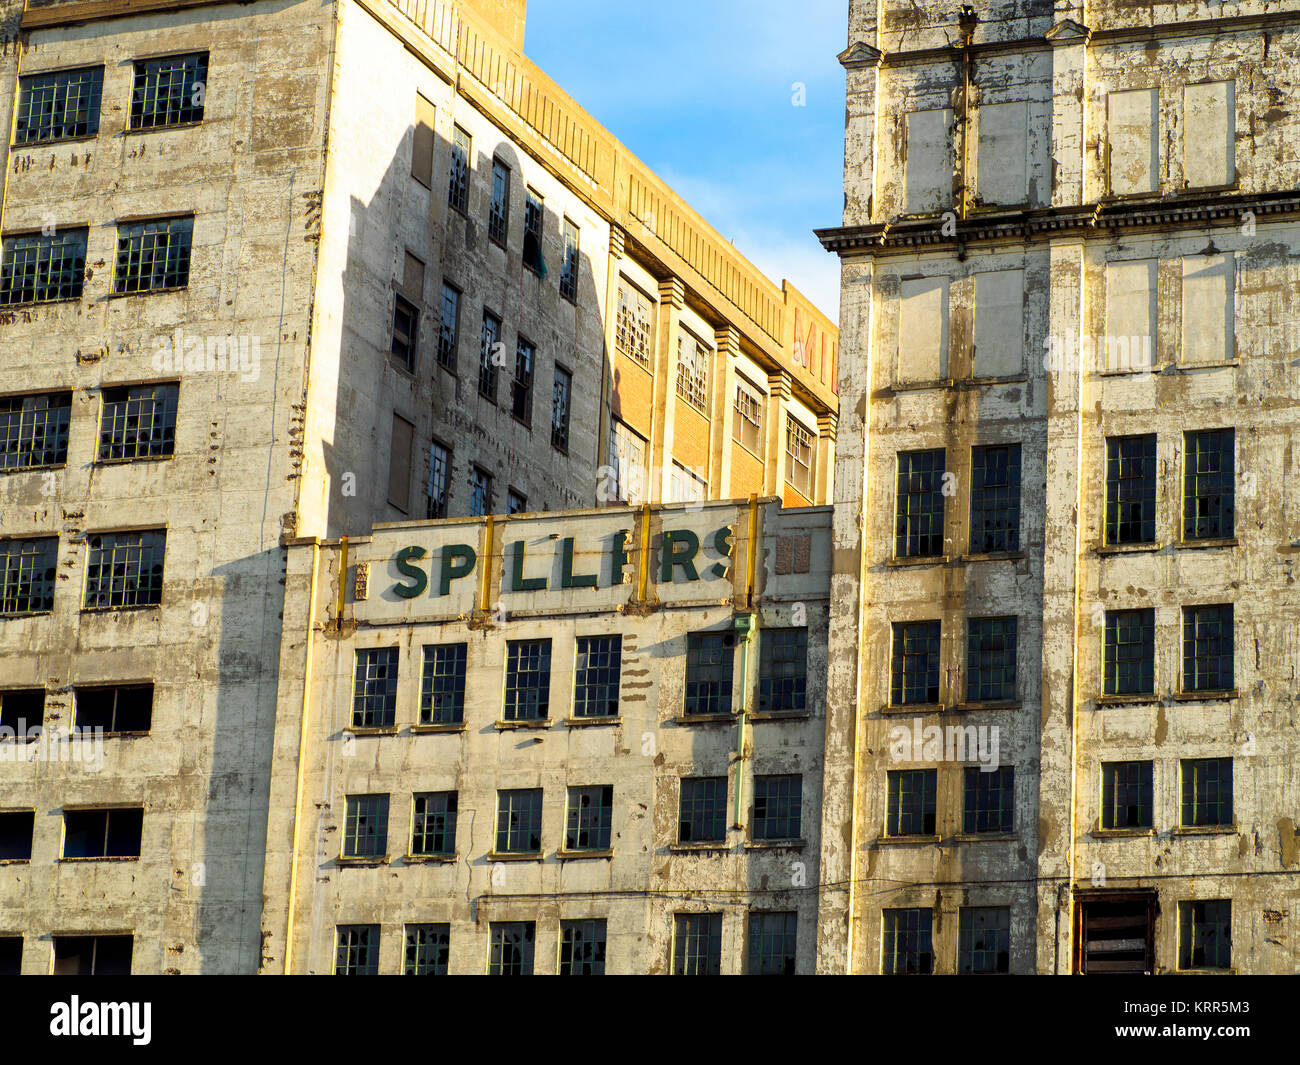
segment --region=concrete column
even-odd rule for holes
[[[739,351],[739,334],[733,327],[727,326],[715,332],[715,353],[711,376],[712,390],[710,455],[709,474],[709,499],[725,499],[730,497],[731,467],[735,418],[733,397],[736,387],[736,364]]]
[[[652,427],[650,465],[647,502],[656,503],[668,498],[671,483],[673,440],[676,403],[676,381],[678,369],[678,342],[681,314],[684,304],[684,285],[680,278],[670,277],[659,282],[659,306],[656,334],[654,397],[656,415]]]
[[[604,326],[604,357],[602,367],[602,384],[597,445],[597,470],[610,465],[609,442],[614,374],[615,340],[619,273],[621,262],[625,252],[625,231],[617,225],[611,225],[605,275]],[[598,472],[597,477],[598,489],[606,481]],[[597,498],[597,505],[602,505],[609,500]]]
[[[1076,205],[1096,199],[1102,190],[1096,184],[1100,171],[1086,177],[1085,154],[1087,140],[1086,123],[1088,105],[1087,48],[1090,32],[1078,21],[1066,18],[1056,24],[1046,35],[1053,46],[1052,102],[1050,153],[1054,172],[1051,203],[1053,207]],[[1082,19],[1081,9],[1076,15]],[[1073,8],[1082,4],[1069,4]]]
[[[828,412],[818,416],[817,422],[818,436],[816,462],[814,473],[813,503],[819,505],[832,504],[831,489],[838,419],[836,414]]]
[[[843,222],[845,226],[870,224],[875,190],[875,177],[874,157],[878,101],[878,69],[884,54],[866,42],[858,41],[838,57],[846,72],[846,144],[844,178],[845,200]]]
[[[791,394],[791,377],[787,372],[781,371],[768,377],[768,396],[765,419],[767,433],[765,442],[766,454],[764,488],[765,494],[783,497],[787,466],[785,439],[787,410]]]

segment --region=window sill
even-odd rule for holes
[[[340,855],[336,860],[336,864],[341,867],[381,867],[391,864],[391,858],[387,855],[380,857],[352,857]]]
[[[133,465],[140,463],[151,462],[157,463],[171,461],[174,457],[174,453],[163,455],[143,455],[135,457],[111,458],[96,458],[92,464],[96,467],[107,467]]]
[[[959,703],[952,707],[953,712],[963,713],[990,710],[1020,710],[1024,704],[1019,700],[988,700],[986,701],[971,701]]]
[[[127,128],[121,131],[121,135],[126,136],[138,135],[159,132],[197,128],[203,124],[203,118],[195,121],[182,123],[162,124],[136,128]]]
[[[1171,830],[1171,835],[1176,838],[1199,837],[1226,837],[1235,836],[1238,832],[1237,825],[1178,826]]]
[[[38,307],[81,302],[84,296],[84,291],[74,296],[69,296],[52,299],[38,299],[18,301],[6,303],[0,303],[0,312],[12,309],[33,309]],[[63,227],[67,229],[76,227]],[[23,235],[15,233],[14,236]]]
[[[1088,834],[1097,839],[1126,839],[1147,838],[1154,839],[1156,835],[1155,828],[1119,828],[1113,829],[1095,828]]]
[[[888,704],[881,707],[880,712],[884,715],[890,716],[907,715],[925,715],[940,714],[944,712],[946,706],[941,703],[926,703],[922,704],[908,704],[898,705]]]
[[[737,717],[732,713],[720,714],[677,715],[672,719],[676,724],[684,726],[698,724],[733,724]]]
[[[132,739],[148,737],[150,734],[149,730],[129,730],[125,731],[103,731],[98,738],[107,739]],[[84,741],[95,737],[97,731],[93,728],[75,728],[72,733],[73,737]]]
[[[1176,692],[1171,695],[1173,701],[1183,703],[1232,701],[1240,698],[1240,690],[1234,689],[1230,690],[1222,690],[1198,692]]]
[[[744,847],[745,851],[801,850],[806,848],[806,839],[788,839],[786,840],[750,840],[745,842]]]
[[[1017,841],[1019,837],[1016,832],[988,832],[986,833],[956,833],[953,838],[955,842],[962,843],[1009,842]]]
[[[40,151],[50,148],[57,148],[65,145],[92,142],[98,139],[100,135],[97,131],[93,134],[88,134],[71,137],[64,137],[19,143],[11,143],[9,152]]]
[[[560,850],[557,854],[558,860],[563,861],[598,860],[610,860],[613,856],[612,849],[581,851]]]
[[[114,863],[137,862],[141,859],[139,855],[131,856],[88,856],[84,857],[62,856],[57,860],[61,863],[84,863],[97,862]]]
[[[109,293],[103,298],[107,300],[114,300],[142,296],[169,294],[185,292],[189,284],[185,285],[127,291],[114,291]]]
[[[103,615],[115,613],[132,612],[161,611],[161,603],[148,604],[113,606],[85,606],[80,609],[80,613],[84,615],[88,614]]]
[[[51,608],[50,610],[14,612],[6,612],[0,613],[0,621],[9,619],[28,618],[44,616],[52,616],[53,612]],[[92,612],[87,610],[83,610],[83,612]]]
[[[410,726],[410,733],[415,734],[439,734],[464,732],[466,728],[464,721],[455,723],[443,724],[419,724]]]
[[[964,564],[989,561],[1009,561],[1023,560],[1027,554],[1022,550],[1006,551],[962,554],[958,560]]]
[[[40,725],[34,725],[30,727],[28,734],[21,736],[14,736],[8,737],[0,736],[0,744],[8,743],[21,744],[29,744],[39,742],[40,736],[44,734],[44,727]],[[34,735],[31,730],[38,730]]]
[[[419,855],[406,854],[402,858],[403,863],[409,865],[450,865],[458,861],[459,855],[453,854]]]
[[[1168,369],[1170,364],[1164,363],[1154,363],[1149,365],[1112,369],[1096,370],[1093,375],[1100,378],[1141,378],[1163,373]]]
[[[887,396],[893,394],[920,391],[953,388],[954,380],[949,378],[924,381],[908,382],[895,382],[881,391]]]
[[[1211,969],[1206,968],[1200,969],[1177,969],[1169,971],[1169,975],[1194,976],[1233,976],[1237,975],[1237,969],[1231,968]]]
[[[1028,374],[1021,372],[1016,374],[1001,376],[974,376],[958,381],[958,387],[974,387],[1023,383],[1028,383]]]
[[[1111,695],[1098,697],[1095,702],[1098,707],[1110,707],[1126,705],[1146,705],[1157,704],[1162,701],[1160,696],[1154,693],[1147,694]]]
[[[23,865],[28,865],[32,862],[30,858],[14,858],[12,859],[0,859],[0,866]],[[65,859],[68,860],[76,860],[74,859]]]
[[[1163,545],[1156,543],[1135,543],[1118,545],[1100,544],[1095,545],[1093,549],[1096,554],[1104,556],[1131,554],[1152,553],[1160,551]]]
[[[344,731],[355,736],[395,736],[399,734],[399,729],[395,726],[352,726],[345,729]]]
[[[946,565],[952,561],[951,556],[947,555],[939,556],[907,557],[891,557],[886,562],[886,566],[892,568],[902,568]]]
[[[808,710],[794,710],[790,711],[757,711],[749,712],[747,716],[753,721],[790,721],[809,720],[813,718],[813,713]]]
[[[549,719],[534,720],[498,721],[493,724],[498,731],[506,731],[522,729],[546,729],[552,727]]]
[[[726,841],[690,842],[679,842],[670,844],[668,849],[672,853],[686,854],[693,853],[726,853],[732,849]]]
[[[11,467],[0,469],[0,475],[66,469],[68,464],[65,463],[21,466]]]
[[[544,857],[543,852],[516,853],[507,853],[489,852],[488,856],[488,860],[492,862],[541,862]]]
[[[611,726],[620,724],[622,719],[618,716],[604,716],[600,717],[570,717],[565,719],[564,723],[567,727],[576,728]]]
[[[1174,546],[1180,549],[1197,550],[1232,548],[1240,546],[1240,541],[1236,536],[1227,538],[1184,540],[1177,541]]]
[[[532,428],[530,421],[527,421],[520,417],[512,411],[511,413],[511,417],[514,422],[530,432]]]
[[[1210,361],[1197,363],[1191,362],[1182,362],[1170,365],[1166,372],[1173,374],[1189,374],[1198,371],[1241,367],[1241,359],[1232,359],[1230,360]]]
[[[941,843],[941,838],[938,834],[897,836],[882,835],[875,841],[880,845],[895,846],[918,845],[937,845]]]

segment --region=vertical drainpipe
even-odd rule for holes
[[[964,221],[968,217],[969,203],[969,167],[970,111],[969,100],[971,85],[971,70],[970,49],[978,17],[971,6],[963,5],[959,17],[959,28],[962,40],[961,47],[962,82],[960,126],[962,133],[962,148],[960,158],[960,185],[959,218]]]
[[[750,688],[749,671],[749,646],[751,638],[757,630],[757,613],[753,608],[758,551],[759,511],[757,494],[752,494],[749,501],[749,515],[745,597],[746,611],[736,614],[734,621],[735,630],[740,638],[741,676],[737,715],[736,780],[733,828],[743,830],[744,772],[747,707]]]

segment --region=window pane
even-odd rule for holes
[[[974,448],[973,452],[971,498],[971,552],[976,554],[995,552],[1013,552],[1019,550],[1020,495],[1021,481],[1021,447],[1013,445]]]
[[[504,721],[531,721],[546,720],[549,710],[551,640],[509,641],[507,645],[507,661],[504,712]]]
[[[1235,535],[1235,433],[1233,429],[1185,433],[1185,463],[1183,537],[1188,540],[1230,538]]]
[[[134,130],[189,123],[203,120],[208,60],[208,53],[195,53],[136,62],[131,105],[130,128]]]
[[[1103,763],[1102,768],[1102,828],[1107,829],[1147,829],[1152,827],[1153,789],[1153,762],[1124,762],[1120,763]]]
[[[420,725],[449,725],[461,723],[463,719],[467,657],[467,644],[425,646],[421,686]]]
[[[940,653],[941,622],[936,621],[928,622],[894,623],[892,631],[891,705],[930,705],[939,703]]]
[[[20,79],[20,89],[15,128],[14,143],[19,145],[51,142],[65,139],[95,135],[98,131],[102,92],[103,66],[34,75]]]
[[[619,710],[622,636],[617,635],[604,637],[578,637],[577,644],[574,711],[575,718],[617,717]]]
[[[1017,637],[1017,618],[970,619],[968,624],[967,677],[966,697],[969,702],[1010,701],[1016,699]]]
[[[963,907],[960,912],[959,929],[958,973],[1005,973],[1010,971],[1010,909],[1006,907]]]
[[[161,600],[166,533],[161,531],[96,534],[88,537],[89,554],[84,606],[89,609],[129,607],[160,604]]]
[[[933,972],[932,930],[932,911],[928,909],[885,909],[883,916],[882,974],[928,974]]]
[[[399,654],[398,648],[360,649],[356,653],[356,670],[352,719],[351,723],[353,728],[387,728],[395,725],[395,717]]]
[[[937,770],[892,770],[887,772],[887,820],[886,835],[893,837],[915,835],[932,835],[936,832]]]
[[[1106,613],[1104,647],[1104,695],[1112,696],[1154,693],[1154,609],[1131,611],[1112,611]]]
[[[30,234],[3,240],[3,254],[0,258],[0,305],[46,302],[81,298],[85,275],[87,229],[61,230],[49,236]]]
[[[113,289],[114,293],[130,293],[183,287],[188,284],[194,218],[175,218],[156,221],[119,225]]]
[[[732,632],[690,633],[687,643],[684,714],[689,715],[711,715],[732,713],[732,688],[735,638]]]
[[[1156,435],[1108,438],[1106,466],[1106,543],[1110,545],[1137,543],[1151,543],[1155,541],[1156,487]]]
[[[681,779],[678,841],[682,843],[720,842],[726,839],[727,799],[727,777],[712,778],[685,778]]]
[[[896,557],[924,557],[941,556],[944,552],[944,525],[945,503],[943,488],[945,468],[945,451],[939,449],[898,454],[895,550]]]
[[[763,712],[803,711],[807,706],[807,628],[791,629],[765,629],[759,633],[760,658],[758,700],[758,711]]]

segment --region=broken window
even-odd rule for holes
[[[1183,679],[1182,690],[1186,693],[1232,691],[1234,686],[1234,609],[1232,604],[1183,607]]]
[[[424,924],[420,925],[407,925],[405,929],[405,975],[448,975],[449,953],[450,929],[448,924]]]
[[[427,495],[426,518],[430,520],[444,519],[448,516],[452,463],[452,450],[435,440],[431,443],[429,465],[429,479],[426,491]]]
[[[675,459],[671,467],[669,493],[670,497],[666,502],[701,502],[707,498],[708,492],[707,481]]]
[[[904,214],[925,214],[943,211],[951,206],[954,174],[952,141],[953,111],[945,108],[913,112],[906,115],[905,194]]]
[[[551,659],[551,639],[508,642],[504,708],[504,721],[542,721],[548,718]]]
[[[74,937],[54,935],[54,975],[68,975],[85,976],[89,975],[130,976],[133,948],[133,935],[113,935],[86,937]]]
[[[494,159],[492,165],[492,181],[488,231],[490,240],[504,248],[507,242],[509,205],[510,169],[498,159]]]
[[[883,909],[882,974],[932,974],[934,965],[932,942],[933,913],[929,908]]]
[[[500,363],[504,361],[503,353],[497,351],[500,341],[501,321],[485,308],[483,316],[478,387],[479,394],[491,402],[496,403],[498,375]]]
[[[736,382],[736,388],[734,404],[733,439],[753,455],[761,459],[763,452],[763,439],[762,434],[764,397],[763,393],[743,378],[738,376]]]
[[[194,217],[183,217],[119,225],[113,286],[112,291],[116,294],[156,291],[184,287],[188,284],[193,233]]]
[[[748,975],[796,975],[798,914],[794,912],[752,912],[749,919],[748,954]]]
[[[48,237],[37,232],[3,239],[3,253],[0,257],[0,305],[48,302],[80,298],[83,290],[88,229],[58,229]]]
[[[347,796],[342,854],[346,858],[381,858],[387,855],[389,796],[385,794]]]
[[[390,350],[396,362],[409,372],[414,372],[417,346],[419,310],[413,303],[399,294],[394,294],[394,303]]]
[[[161,604],[166,535],[164,530],[94,534],[88,537],[89,554],[84,605],[87,609],[108,608],[124,608]]]
[[[751,836],[754,841],[799,840],[802,834],[802,775],[754,776],[754,787],[753,823]]]
[[[1081,898],[1076,913],[1076,964],[1078,972],[1085,974],[1131,973],[1137,974],[1153,972],[1155,967],[1154,950],[1154,929],[1157,897],[1153,891],[1134,894],[1102,894]]]
[[[731,714],[735,637],[734,631],[706,632],[688,634],[685,670],[684,714],[688,716]]]
[[[21,969],[23,946],[23,936],[0,936],[0,977],[20,975]]]
[[[19,81],[19,97],[14,137],[15,145],[39,144],[96,135],[99,127],[104,67],[97,67],[56,71],[22,77]]]
[[[768,713],[802,711],[807,708],[807,628],[790,628],[786,629],[766,629],[759,632],[759,649],[760,653],[758,699],[757,710]]]
[[[492,514],[494,505],[493,479],[492,475],[480,467],[476,465],[471,467],[470,476],[471,498],[471,516],[486,516]]]
[[[57,537],[32,539],[14,539],[0,540],[0,615],[14,615],[51,612],[53,607],[58,545]]]
[[[459,126],[454,126],[450,160],[450,170],[448,194],[448,204],[461,214],[466,214],[468,207],[468,195],[469,171],[472,143],[470,135]]]
[[[394,726],[395,718],[399,657],[399,648],[372,648],[356,650],[353,706],[351,724],[352,728],[388,728]]]
[[[622,639],[621,635],[578,637],[576,652],[575,687],[573,714],[575,718],[610,718],[618,716],[619,708]]]
[[[653,301],[631,285],[625,278],[620,276],[618,286],[618,300],[615,337],[617,350],[648,369],[652,368],[653,356],[652,340],[653,334]]]
[[[442,297],[439,327],[437,358],[439,365],[455,373],[459,328],[459,316],[461,293],[456,287],[444,281],[442,288]]]
[[[540,854],[541,848],[543,790],[538,789],[525,789],[502,790],[498,792],[498,811],[495,854]]]
[[[1017,444],[973,448],[972,455],[971,513],[971,553],[1018,552],[1021,492],[1021,446]]]
[[[71,392],[53,392],[0,399],[0,471],[36,468],[46,466],[61,466],[66,464],[71,411]]]
[[[593,787],[569,787],[568,792],[568,803],[565,848],[569,851],[608,851],[611,846],[612,830],[613,786],[597,786]]]
[[[705,913],[701,914],[675,914],[673,975],[721,975],[721,963],[722,913]]]
[[[561,297],[571,302],[576,302],[579,271],[579,229],[570,219],[564,218],[564,255],[559,290]]]
[[[899,302],[897,369],[897,381],[901,384],[911,383],[919,384],[940,382],[948,377],[949,321],[949,279],[945,277],[907,278],[901,282]]]
[[[618,419],[611,419],[607,453],[608,471],[611,480],[605,486],[609,502],[624,502],[630,505],[636,505],[644,501],[646,474],[646,440]]]
[[[556,365],[553,389],[551,439],[552,447],[564,454],[568,454],[571,411],[572,375],[567,369]]]
[[[892,637],[890,706],[931,705],[939,703],[941,621],[921,621],[892,624]]]
[[[1236,357],[1235,290],[1236,263],[1233,253],[1186,256],[1182,258],[1182,362],[1186,364],[1220,364],[1232,361]]]
[[[455,854],[455,844],[459,795],[455,792],[420,793],[413,796],[413,814],[411,852],[412,856],[449,856]]]
[[[426,645],[424,649],[419,724],[424,725],[447,725],[460,724],[463,720],[467,658],[467,643],[441,645]]]
[[[1233,759],[1228,758],[1188,759],[1181,761],[1181,791],[1180,826],[1189,828],[1204,827],[1230,827],[1233,823]]]
[[[966,700],[971,703],[1012,701],[1016,699],[1018,620],[1014,617],[1000,618],[971,618],[968,622],[967,671]]]
[[[1231,538],[1235,533],[1235,430],[1221,429],[1185,433],[1183,536],[1184,540],[1222,539]]]
[[[1002,834],[1014,832],[1014,767],[999,767],[992,772],[984,772],[982,767],[968,767],[964,769],[963,806],[963,834],[997,833]]]
[[[582,919],[561,921],[559,975],[604,975],[607,933],[605,919]]]
[[[390,440],[389,475],[387,498],[389,503],[404,513],[408,511],[410,504],[410,490],[412,453],[415,431],[414,425],[394,412],[392,419]]]
[[[725,841],[727,821],[727,776],[717,777],[682,778],[680,784],[678,843],[719,843]]]
[[[898,460],[895,539],[895,555],[899,558],[943,556],[944,550],[945,497],[943,492],[946,457],[943,448],[912,452],[899,452]]]
[[[1149,695],[1154,693],[1154,609],[1106,611],[1104,637],[1104,696]]]
[[[1158,112],[1159,94],[1157,89],[1138,89],[1109,93],[1107,100],[1109,190],[1112,195],[1121,196],[1155,192],[1158,186],[1159,162]]]
[[[1150,829],[1153,822],[1153,763],[1148,761],[1102,763],[1102,794],[1101,827],[1105,829]]]
[[[527,497],[513,488],[508,488],[507,497],[507,514],[512,515],[523,514],[527,512]]]
[[[102,393],[103,406],[100,425],[98,456],[99,461],[115,461],[168,456],[174,454],[179,386],[175,384],[160,384],[104,389]]]
[[[377,975],[380,929],[378,925],[337,926],[335,975]]]
[[[143,808],[136,807],[86,810],[65,810],[63,858],[139,858],[141,851]]]
[[[1228,81],[1184,86],[1184,177],[1186,186],[1191,188],[1228,186],[1236,183],[1235,134],[1235,82]]]
[[[33,729],[41,729],[43,725],[45,693],[42,688],[0,690],[0,740],[16,738],[21,740],[31,735]]]
[[[27,861],[31,860],[34,819],[34,810],[0,812],[0,862]]]
[[[517,350],[513,377],[510,388],[512,416],[526,426],[531,426],[532,404],[532,391],[535,357],[535,346],[521,335],[517,340]]]
[[[138,130],[200,122],[203,118],[209,53],[202,52],[138,61],[134,65],[134,76],[129,129]]]
[[[786,421],[786,456],[787,460],[786,481],[807,499],[812,496],[814,456],[816,435],[793,417],[788,417]]]
[[[957,973],[1006,973],[1010,971],[1010,907],[962,907],[959,916],[958,955]]]
[[[522,259],[524,266],[536,273],[542,278],[546,278],[547,272],[543,251],[544,220],[545,216],[543,198],[529,187],[526,191],[524,237]]]
[[[886,836],[893,837],[920,835],[934,835],[936,831],[937,769],[887,771],[887,813]]]
[[[676,394],[701,413],[708,417],[710,366],[712,350],[684,329],[679,335],[679,353],[676,386]]]
[[[534,967],[535,935],[535,922],[490,922],[490,947],[488,975],[532,975]]]
[[[413,135],[411,173],[414,178],[427,188],[431,188],[434,162],[436,110],[434,104],[417,92]]]
[[[124,686],[81,688],[75,689],[75,730],[80,731],[101,730],[106,733],[145,733],[150,732],[154,689],[152,685],[130,685]]]
[[[1106,440],[1106,545],[1154,543],[1156,536],[1156,439],[1154,434],[1137,436],[1113,437]]]
[[[1179,906],[1179,970],[1227,970],[1231,968],[1231,899],[1197,901],[1180,901]]]

